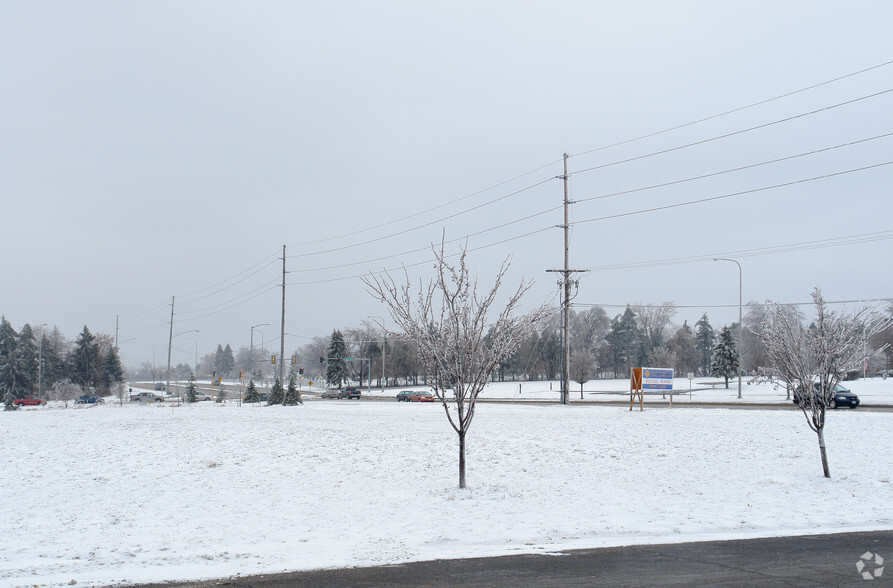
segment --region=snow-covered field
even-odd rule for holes
[[[616,405],[481,403],[468,439],[468,490],[457,489],[457,440],[438,404],[308,399],[302,407],[269,407],[205,402],[190,406],[110,404],[84,408],[51,406],[0,414],[0,438],[5,453],[0,498],[0,586],[91,585],[204,578],[329,567],[378,564],[440,558],[557,551],[584,547],[893,528],[893,414],[844,409],[830,412],[826,431],[832,479],[823,479],[816,438],[799,411],[648,407],[643,412]],[[891,403],[893,378],[844,383],[868,404]],[[737,389],[692,392],[692,399],[734,400]],[[783,403],[784,392],[746,386],[745,398],[766,396]],[[494,385],[487,396],[513,399],[518,383]],[[524,383],[519,397],[555,394],[542,384]],[[622,390],[625,382],[586,385],[591,394]]]

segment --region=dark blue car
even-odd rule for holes
[[[832,409],[836,409],[840,406],[848,406],[854,410],[860,403],[858,396],[840,384],[836,384],[832,393],[826,398],[826,406]],[[799,405],[799,396],[798,391],[794,391],[793,402]],[[818,392],[821,386],[817,381],[814,385],[814,389]]]
[[[96,395],[90,394],[84,394],[78,398],[75,402],[77,404],[103,404],[104,400]]]

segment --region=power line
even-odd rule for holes
[[[891,230],[818,240],[778,245],[761,248],[732,251],[703,255],[671,258],[598,266],[584,267],[589,271],[605,271],[654,267],[695,263],[710,261],[717,257],[751,257],[833,247],[870,242],[893,239],[893,230]]]
[[[881,167],[893,164],[893,160],[885,162],[823,175],[747,190],[694,200],[634,211],[575,221],[575,225],[599,221],[608,220],[665,210],[698,204],[771,190],[848,174]]]
[[[873,98],[893,92],[893,88],[829,106],[777,120],[767,123],[693,142],[613,162],[578,170],[570,173],[578,174],[632,162],[708,143],[787,122],[865,100]]]
[[[602,195],[579,199],[574,199],[574,203],[582,203],[597,200],[669,186],[745,170],[808,156],[883,138],[893,136],[893,132],[853,141],[798,154],[738,167],[725,170],[657,184]]]
[[[304,253],[298,253],[290,256],[296,258],[313,256],[341,251],[378,242],[438,224],[440,223],[480,209],[495,203],[517,195],[556,179],[551,177],[549,178],[507,194],[486,202],[441,218],[397,232],[364,241],[320,251]]]
[[[543,170],[560,162],[562,160],[556,160],[507,180],[498,183],[467,195],[422,211],[366,228],[357,230],[352,234],[360,234],[376,230],[414,218],[440,209],[475,196],[482,194],[527,176]],[[421,226],[428,226],[459,215],[482,207],[489,204],[523,192],[553,179],[545,180],[485,203],[449,216],[434,221]],[[343,236],[340,235],[288,246],[298,248],[323,243],[335,240],[343,240]],[[354,246],[375,242],[382,239],[374,239]],[[325,253],[338,250],[343,248],[337,248],[316,253]],[[402,234],[408,231],[402,231],[388,236],[394,236]]]
[[[576,157],[604,150],[638,141],[674,131],[742,111],[785,98],[858,75],[893,64],[893,59],[870,67],[793,91],[724,112],[658,131],[653,132],[637,137],[596,148],[570,155],[570,157]]]

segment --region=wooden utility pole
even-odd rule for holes
[[[569,319],[571,284],[571,273],[578,273],[582,270],[570,270],[569,265],[569,205],[573,203],[568,199],[568,181],[569,177],[567,169],[568,153],[563,154],[564,170],[563,175],[557,177],[563,180],[564,190],[563,204],[564,214],[564,224],[558,226],[563,228],[564,238],[564,265],[562,270],[546,270],[551,272],[562,273],[562,279],[559,283],[562,287],[563,300],[562,305],[562,353],[561,386],[561,404],[569,404]]]
[[[170,385],[171,363],[171,355],[173,331],[174,315],[174,307],[175,297],[172,295],[171,310],[170,328],[169,337],[169,342],[167,366],[167,382],[165,390],[165,394],[170,394]]]
[[[569,404],[569,398],[569,304],[570,296],[569,261],[569,217],[568,186],[568,174],[567,170],[568,154],[563,153],[563,172],[564,196],[563,200],[564,218],[563,230],[564,234],[564,268],[563,277],[564,281],[563,318],[562,380],[561,387],[561,404]]]
[[[285,358],[284,354],[285,321],[286,295],[286,246],[283,244],[282,273],[282,297],[281,320],[280,354],[280,359],[279,363],[278,376],[280,384],[284,386],[283,374]]]

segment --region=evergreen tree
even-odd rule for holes
[[[100,353],[94,337],[86,325],[85,325],[77,341],[69,359],[69,371],[71,380],[85,388],[95,387],[101,376],[99,357]]]
[[[60,353],[53,341],[44,334],[41,338],[39,345],[39,354],[42,359],[41,384],[45,390],[49,389],[55,382],[66,377],[65,368],[65,363],[60,355]]]
[[[715,345],[715,334],[707,316],[706,312],[697,322],[695,326],[695,342],[698,355],[698,371],[703,375],[711,373],[711,364],[713,349]]]
[[[222,361],[223,349],[222,345],[218,344],[212,363],[212,374],[220,373],[220,366]]]
[[[729,389],[729,378],[734,376],[738,373],[739,360],[739,356],[734,335],[729,327],[723,327],[720,333],[719,340],[713,350],[711,365],[711,376],[723,377],[725,381],[725,387]]]
[[[277,377],[271,389],[271,391],[268,400],[268,405],[283,404],[284,400],[284,393],[282,385],[280,380]]]
[[[247,387],[244,398],[244,402],[249,403],[256,403],[260,401],[259,394],[257,390],[253,379],[250,379]]]
[[[349,377],[345,358],[347,354],[347,350],[343,335],[339,330],[334,329],[327,351],[326,383],[330,386],[340,388],[343,382],[347,381]]]
[[[15,395],[10,392],[6,392],[3,397],[4,407],[4,411],[13,411],[18,409],[19,407],[14,404],[15,399]]]
[[[233,351],[230,345],[227,343],[223,350],[220,362],[220,366],[217,374],[224,377],[231,377],[235,366],[235,360]]]
[[[186,389],[185,402],[189,404],[197,402],[196,393],[196,383],[195,374],[191,372]]]
[[[28,393],[35,393],[38,377],[38,364],[39,358],[38,350],[33,332],[31,326],[26,323],[22,328],[18,336],[17,347],[17,351],[18,357],[28,383]]]
[[[102,381],[105,389],[110,390],[115,384],[123,381],[124,373],[117,351],[114,347],[110,347],[106,355],[103,365]]]
[[[296,377],[293,369],[289,377],[289,382],[284,399],[283,404],[289,406],[294,406],[298,404],[303,404],[300,392],[298,389],[296,382]]]
[[[628,305],[624,313],[615,317],[612,321],[606,340],[611,349],[613,369],[615,374],[623,377],[629,373],[629,369],[641,365],[644,359],[643,352],[642,336],[636,321],[635,314]]]
[[[3,316],[0,320],[0,394],[11,394],[15,397],[26,395],[30,388],[30,384],[25,367],[18,352],[18,335],[7,320]]]
[[[223,387],[221,387],[216,397],[215,402],[218,403],[223,403],[226,401],[227,395],[226,389]]]

